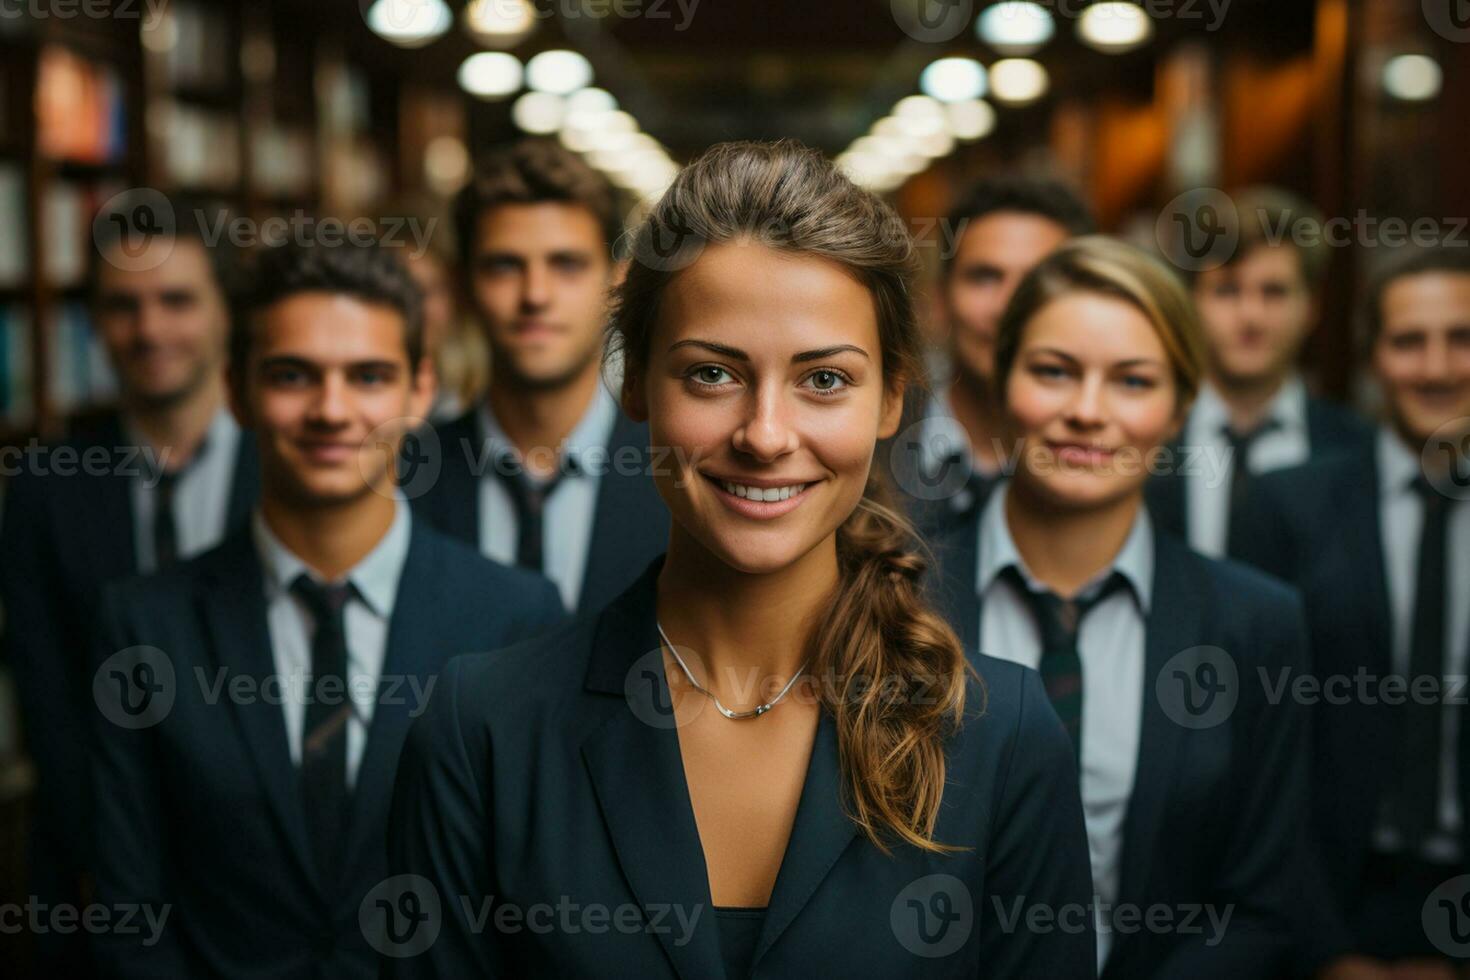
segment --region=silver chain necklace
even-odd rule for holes
[[[724,706],[716,695],[703,686],[694,676],[674,645],[667,636],[661,624],[656,619],[656,626],[661,639],[668,648],[690,684],[695,690],[705,695],[723,716],[732,720],[745,720],[759,717],[772,709],[786,697],[808,666],[805,662],[772,700],[745,711],[734,711]]]

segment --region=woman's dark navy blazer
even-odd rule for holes
[[[395,919],[393,954],[382,960],[387,977],[720,978],[724,971],[704,860],[680,756],[655,624],[655,583],[661,557],[607,609],[510,649],[451,660],[405,747],[395,789],[389,836],[391,873],[424,892],[403,906],[426,932],[409,936],[410,916]],[[939,855],[896,843],[887,856],[861,834],[843,811],[835,727],[823,713],[792,831],[755,950],[752,977],[1092,978],[1096,974],[1088,848],[1071,748],[1035,672],[982,656],[973,658],[982,679],[969,685],[965,724],[947,741],[947,782],[935,837],[960,851]]]

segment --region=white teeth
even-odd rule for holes
[[[803,484],[772,488],[761,488],[742,485],[727,481],[721,481],[722,488],[727,492],[739,497],[758,501],[769,502],[785,500],[803,491],[807,485]]]

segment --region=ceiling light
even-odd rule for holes
[[[501,49],[508,49],[518,44],[531,34],[536,26],[536,11],[530,0],[473,0],[466,8],[463,17],[463,25],[466,32],[478,42],[486,46]]]
[[[990,71],[990,82],[992,95],[998,101],[1013,105],[1020,105],[1036,101],[1046,93],[1049,85],[1049,77],[1044,67],[1034,60],[1026,59],[1005,59],[992,65]]]
[[[1153,35],[1153,24],[1147,12],[1135,3],[1118,1],[1095,3],[1084,10],[1078,21],[1077,32],[1082,41],[1095,49],[1108,53],[1119,53],[1133,49],[1144,43]]]
[[[1391,58],[1384,67],[1382,81],[1385,91],[1394,98],[1406,101],[1428,101],[1439,95],[1442,87],[1442,68],[1432,57],[1416,54],[1406,54]]]
[[[996,123],[996,112],[987,102],[977,99],[952,103],[946,106],[950,132],[959,140],[968,142],[984,138],[992,132]]]
[[[948,57],[936,60],[923,70],[920,79],[920,86],[924,93],[943,102],[953,102],[977,98],[985,94],[986,75],[983,66],[975,59],[959,57]]]
[[[534,134],[548,134],[556,132],[561,126],[566,112],[565,104],[561,97],[541,92],[526,92],[512,106],[512,119],[521,130]]]
[[[559,95],[566,95],[591,84],[594,70],[585,57],[576,52],[568,50],[552,50],[543,52],[531,58],[526,67],[526,78],[528,87],[534,90]]]
[[[470,56],[461,65],[458,72],[459,85],[468,93],[487,100],[502,99],[514,93],[521,87],[524,72],[520,61],[510,54],[502,52],[482,52]]]
[[[1055,35],[1055,25],[1051,14],[1039,4],[1028,0],[1007,0],[985,10],[977,20],[976,29],[978,37],[998,52],[1008,55],[1021,55],[1030,54],[1040,49]]]
[[[427,44],[444,34],[453,23],[453,14],[444,0],[375,0],[364,16],[367,24],[374,33],[400,47],[416,48]]]

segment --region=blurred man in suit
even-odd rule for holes
[[[1237,247],[1224,265],[1197,273],[1192,289],[1210,350],[1209,378],[1174,449],[1172,468],[1152,482],[1150,509],[1165,528],[1186,537],[1192,547],[1209,556],[1239,555],[1238,529],[1231,526],[1253,476],[1340,451],[1360,449],[1369,441],[1370,429],[1347,409],[1309,395],[1297,369],[1300,352],[1318,321],[1317,293],[1329,259],[1320,236],[1322,218],[1308,202],[1275,188],[1254,188],[1235,196],[1240,235]]]
[[[954,240],[952,252],[946,253],[936,293],[936,316],[946,332],[942,351],[944,362],[928,398],[911,400],[898,436],[878,451],[889,460],[889,477],[899,499],[924,525],[945,523],[950,515],[972,507],[1001,473],[1005,462],[993,382],[995,338],[999,321],[1018,283],[1031,269],[1067,239],[1096,230],[1087,205],[1072,189],[1054,180],[1014,176],[984,178],[972,186],[951,211],[945,227]]]
[[[181,199],[168,200],[149,190],[144,197],[118,199],[96,221],[90,281],[93,322],[119,382],[119,407],[91,419],[64,442],[27,457],[9,482],[0,530],[0,595],[5,607],[7,656],[17,685],[25,741],[38,773],[38,790],[30,863],[30,890],[46,903],[77,903],[89,863],[83,847],[88,839],[85,708],[91,693],[86,661],[100,590],[110,580],[163,567],[217,544],[229,527],[243,520],[257,493],[254,451],[225,406],[223,373],[229,320],[226,298],[234,264],[228,242],[206,244],[200,229],[209,226],[204,211]],[[75,935],[38,935],[41,968],[60,976],[85,971],[85,944]]]
[[[1242,510],[1243,556],[1300,586],[1306,601],[1319,696],[1315,701],[1313,887],[1304,894],[1301,945],[1305,959],[1329,978],[1455,977],[1448,960],[1470,923],[1453,880],[1470,871],[1470,725],[1465,724],[1463,687],[1470,644],[1470,258],[1464,249],[1442,248],[1402,256],[1371,286],[1367,306],[1372,373],[1383,391],[1387,416],[1373,442],[1353,452],[1260,477]]]
[[[370,977],[377,974],[371,933],[359,923],[359,907],[387,873],[383,845],[388,800],[402,739],[449,656],[508,645],[562,618],[556,590],[542,577],[496,564],[415,521],[394,483],[403,434],[416,425],[433,397],[432,369],[423,351],[421,298],[403,264],[382,246],[306,242],[269,250],[236,313],[230,372],[232,407],[258,441],[263,495],[251,522],[212,551],[171,571],[114,585],[105,594],[94,719],[99,901],[169,911],[157,937],[105,933],[97,939],[104,972],[125,977]]]
[[[543,572],[557,585],[568,610],[595,610],[620,593],[667,542],[669,516],[653,485],[647,427],[626,418],[600,375],[609,291],[622,275],[611,249],[623,226],[613,189],[605,178],[556,142],[531,138],[488,157],[456,202],[457,235],[471,305],[492,348],[488,397],[461,418],[434,428],[439,470],[425,492],[418,493],[412,471],[405,471],[405,487],[422,515],[439,528],[478,547],[489,558]]]

